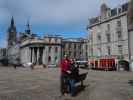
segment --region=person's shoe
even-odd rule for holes
[[[68,96],[68,94],[66,93],[64,93],[64,96]]]

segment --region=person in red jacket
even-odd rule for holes
[[[68,55],[65,55],[63,59],[61,60],[60,65],[61,72],[61,76],[60,81],[61,79],[61,86],[60,84],[61,88],[60,86],[61,92],[62,95],[66,95],[67,91],[68,93],[68,87],[69,89],[68,85],[69,83],[68,74],[72,73],[70,71],[70,61],[68,57]]]

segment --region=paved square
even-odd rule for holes
[[[86,86],[84,90],[78,92],[78,93],[75,97],[65,96],[67,97],[60,96],[60,83],[59,79],[60,73],[58,68],[44,68],[46,69],[41,68],[32,70],[28,68],[19,68],[15,69],[11,67],[0,67],[0,100],[133,100],[133,73],[131,72],[112,72],[92,71],[88,71],[88,75],[86,80],[85,81],[85,86]]]

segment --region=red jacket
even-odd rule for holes
[[[61,60],[60,66],[61,70],[61,73],[67,73],[67,72],[70,68],[70,60],[68,59],[65,59]]]

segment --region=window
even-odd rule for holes
[[[51,62],[51,56],[48,56],[48,62]]]
[[[55,40],[55,43],[59,42],[58,41],[57,37]]]
[[[118,12],[121,13],[122,11],[122,9],[120,8],[118,8]]]
[[[55,47],[55,51],[57,54],[58,50],[58,47]]]
[[[74,58],[76,58],[76,50],[74,53]]]
[[[122,45],[118,45],[118,53],[121,54],[123,53],[123,49]]]
[[[66,44],[65,42],[62,46],[63,49],[66,49]]]
[[[121,21],[119,21],[121,20],[117,21],[117,26],[120,27],[121,27]]]
[[[55,63],[57,60],[57,55],[55,58]]]
[[[88,54],[88,52],[86,52],[86,57]]]
[[[45,51],[45,46],[43,48]]]
[[[111,39],[110,34],[106,34],[107,40],[107,42],[111,42]]]
[[[51,51],[51,47],[49,47],[49,54]]]
[[[110,24],[107,24],[107,30],[110,31]]]
[[[88,50],[88,45],[86,45],[86,50]]]
[[[91,46],[91,56],[93,56],[93,48]]]
[[[128,3],[127,3],[123,5],[122,6],[122,12],[124,12],[128,10]]]
[[[111,12],[111,16],[113,16],[117,15],[117,9],[115,8],[116,9],[112,9]]]
[[[68,49],[72,48],[71,47],[71,44],[68,44]]]
[[[121,39],[122,39],[122,35],[121,31],[119,31],[117,32],[118,36],[118,40]]]
[[[111,55],[111,50],[110,46],[107,47],[108,55]]]
[[[79,49],[81,49],[81,43],[79,46]]]
[[[72,53],[71,52],[70,50],[69,53],[70,57]]]
[[[98,41],[101,41],[101,35],[98,35],[97,37]]]
[[[49,43],[51,43],[51,38],[49,38]]]
[[[74,44],[74,49],[76,49],[76,44]]]
[[[98,56],[101,56],[101,53],[102,51],[100,47],[98,49]]]

